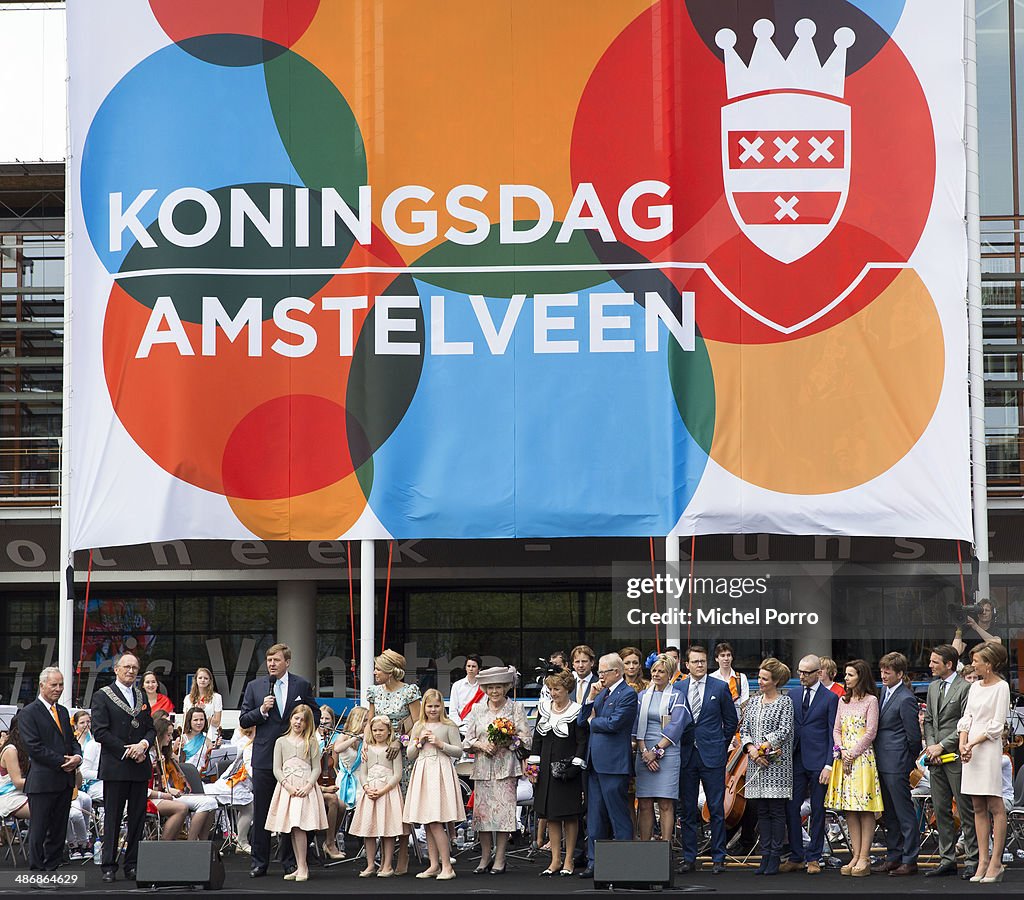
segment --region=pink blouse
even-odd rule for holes
[[[842,747],[842,719],[846,717],[855,716],[863,717],[866,721],[866,730],[864,734],[852,748],[844,748],[852,751],[855,756],[859,756],[872,745],[877,733],[879,709],[878,698],[872,695],[866,695],[860,699],[851,699],[847,703],[845,698],[840,700],[833,733],[834,744]]]

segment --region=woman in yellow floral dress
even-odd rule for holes
[[[870,875],[870,847],[875,828],[875,813],[880,813],[883,808],[873,745],[877,731],[879,710],[877,693],[871,670],[865,661],[857,659],[848,663],[845,669],[846,694],[841,700],[834,728],[834,759],[831,776],[825,799],[825,807],[844,811],[849,829],[852,858],[850,863],[841,869],[841,874],[859,877]]]

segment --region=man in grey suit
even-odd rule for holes
[[[920,832],[910,790],[909,776],[922,749],[922,738],[919,720],[917,698],[903,680],[909,663],[903,654],[894,652],[884,655],[879,662],[883,690],[879,714],[878,729],[874,744],[883,804],[882,824],[885,832],[887,852],[885,861],[873,866],[871,871],[876,874],[887,873],[892,876],[905,876],[918,874],[917,860],[920,848]]]
[[[929,780],[938,834],[940,865],[926,873],[926,877],[955,876],[957,871],[955,858],[957,833],[953,818],[952,802],[955,797],[964,834],[965,870],[962,877],[969,878],[975,873],[978,861],[978,848],[971,797],[961,793],[962,764],[958,757],[954,762],[940,763],[939,759],[943,754],[958,753],[957,723],[963,714],[970,686],[956,671],[958,656],[954,646],[944,644],[934,648],[930,656],[929,666],[935,679],[928,688],[924,724],[925,753],[929,767]]]

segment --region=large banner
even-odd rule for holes
[[[655,535],[754,531],[971,538],[965,298],[963,19],[959,3],[924,0],[557,0],[69,0],[72,169],[72,547],[83,548],[179,538],[288,539]]]

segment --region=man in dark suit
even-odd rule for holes
[[[253,830],[250,878],[266,876],[270,860],[270,833],[264,828],[276,784],[273,767],[275,741],[286,731],[294,707],[305,704],[312,710],[315,724],[319,727],[319,709],[310,683],[300,676],[290,673],[291,651],[287,645],[278,643],[269,648],[266,655],[267,675],[255,678],[246,687],[239,714],[239,727],[255,727],[252,750]],[[295,869],[294,851],[290,840],[282,840],[280,858],[288,875]]]
[[[882,824],[885,832],[887,852],[885,861],[872,867],[872,873],[905,876],[917,874],[917,859],[920,847],[920,832],[911,795],[909,775],[922,748],[922,736],[919,722],[917,698],[903,681],[909,663],[903,654],[894,652],[884,655],[879,662],[883,690],[880,706],[878,727],[874,748],[883,802]]]
[[[58,702],[63,691],[64,682],[62,673],[56,667],[48,667],[40,673],[38,699],[25,707],[18,715],[21,736],[31,763],[25,783],[25,793],[28,797],[32,823],[29,833],[29,866],[30,870],[55,871],[62,860],[75,773],[82,760],[82,751],[75,737],[67,709]]]
[[[718,874],[725,871],[726,833],[724,812],[725,770],[730,745],[737,732],[738,716],[727,684],[717,679],[707,677],[707,649],[700,645],[692,645],[686,651],[686,663],[690,678],[676,683],[673,688],[683,694],[693,722],[692,741],[685,740],[678,723],[671,721],[665,730],[665,735],[680,746],[680,796],[682,808],[682,837],[683,859],[677,871],[684,874],[695,870],[697,851],[697,818],[700,814],[697,805],[699,784],[703,784],[711,819],[713,873]]]
[[[587,786],[588,865],[579,874],[579,878],[593,878],[595,856],[595,840],[607,838],[609,829],[615,841],[629,841],[633,839],[633,825],[629,812],[628,785],[632,767],[631,735],[638,705],[637,693],[624,681],[624,664],[619,654],[613,653],[600,657],[598,673],[599,684],[593,685],[578,714],[578,726],[589,729],[586,778]]]
[[[104,825],[102,858],[103,882],[114,882],[118,864],[117,853],[121,819],[127,804],[127,842],[124,860],[125,878],[135,880],[139,845],[144,827],[148,784],[152,771],[148,752],[156,738],[147,697],[135,684],[139,669],[138,659],[132,654],[125,652],[114,665],[116,681],[94,693],[92,711],[92,734],[101,746],[98,778],[104,782]]]
[[[793,795],[787,806],[787,823],[789,842],[789,858],[779,869],[783,872],[805,869],[810,874],[820,874],[820,861],[823,852],[825,815],[824,796],[831,776],[834,744],[833,731],[838,708],[839,697],[820,682],[821,666],[819,656],[809,655],[801,659],[798,668],[801,689],[798,695],[789,694],[794,710],[793,771]],[[801,809],[804,798],[809,795],[810,811],[808,827],[811,842],[805,847],[802,840]]]
[[[925,877],[953,876],[957,872],[955,853],[958,832],[953,820],[952,801],[956,800],[964,837],[965,867],[963,877],[968,878],[975,874],[978,862],[978,845],[971,797],[961,792],[962,763],[959,759],[941,764],[938,758],[947,753],[957,753],[959,749],[957,723],[963,715],[970,685],[955,671],[959,655],[954,647],[947,644],[936,646],[930,655],[929,666],[935,679],[928,687],[924,723],[925,753],[928,759],[930,777],[929,781],[938,835],[940,865],[925,873]]]

